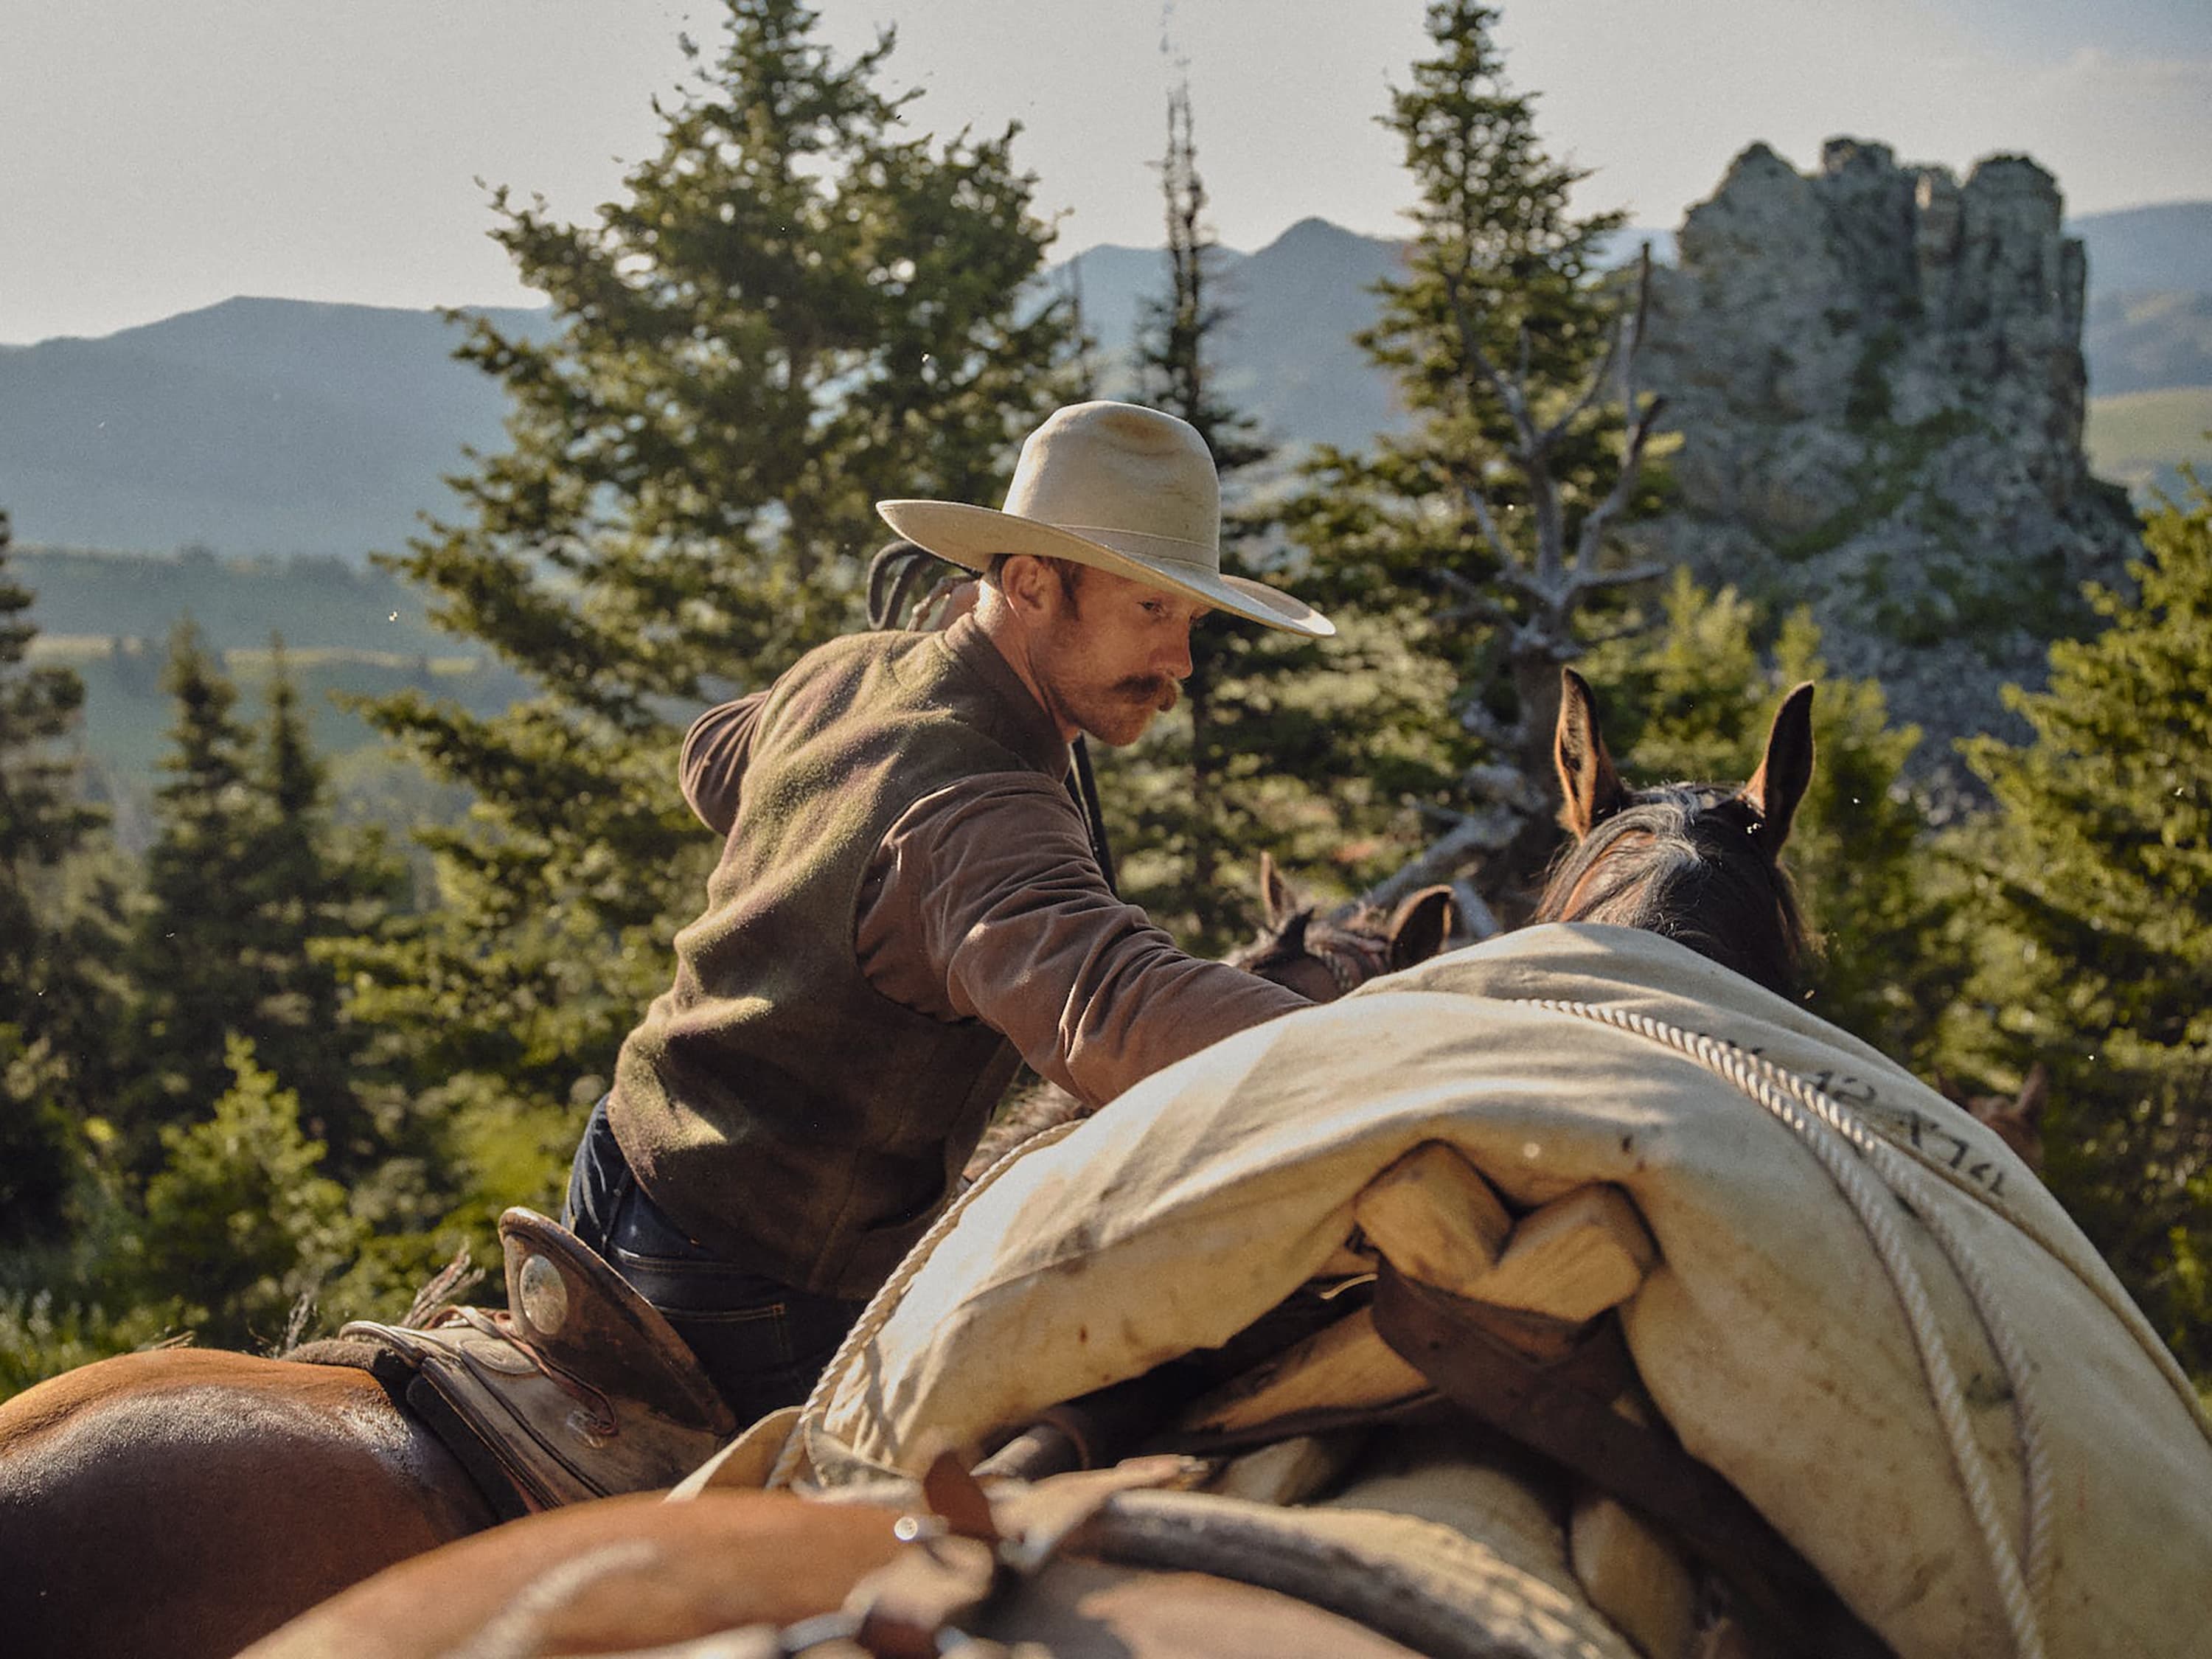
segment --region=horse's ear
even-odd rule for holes
[[[1285,881],[1268,853],[1262,851],[1260,860],[1260,886],[1267,927],[1271,928],[1280,927],[1297,908]]]
[[[2049,1073],[2039,1060],[2033,1065],[2015,1097],[2008,1099],[2002,1096],[1981,1096],[1965,1103],[1971,1115],[1998,1134],[2032,1169],[2041,1171],[2045,1158],[2042,1121],[2048,1100]]]
[[[1439,885],[1425,889],[1404,901],[1394,915],[1389,929],[1389,960],[1391,971],[1414,965],[1440,952],[1449,935],[1457,908],[1451,888]]]
[[[1563,798],[1559,823],[1578,839],[1626,805],[1627,797],[1600,731],[1595,700],[1586,681],[1574,669],[1561,667],[1561,701],[1555,736],[1554,757]]]
[[[1768,860],[1778,857],[1789,834],[1792,818],[1811,781],[1814,760],[1814,739],[1810,719],[1815,687],[1808,681],[1793,689],[1775,716],[1761,764],[1739,794],[1759,816],[1753,833],[1755,843]]]

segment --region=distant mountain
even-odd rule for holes
[[[2084,353],[2089,362],[2092,389],[2100,397],[2171,388],[2212,386],[2212,278],[2204,290],[2103,293],[2091,299],[2084,324]]]
[[[1255,253],[1216,248],[1209,269],[1212,296],[1225,313],[1218,337],[1220,390],[1229,400],[1260,421],[1265,435],[1282,444],[1358,447],[1401,422],[1391,380],[1352,342],[1377,319],[1374,285],[1401,272],[1405,242],[1352,233],[1318,218],[1307,218]],[[1085,327],[1099,347],[1102,391],[1124,396],[1133,384],[1133,350],[1147,301],[1164,292],[1169,270],[1164,251],[1103,244],[1069,259],[1051,274],[1055,287],[1079,296]],[[1661,261],[1673,254],[1671,232],[1630,226],[1613,234],[1606,251],[1609,263],[1626,263],[1648,241]]]
[[[1400,422],[1393,383],[1373,367],[1352,337],[1376,320],[1376,284],[1402,271],[1403,244],[1360,236],[1316,218],[1308,218],[1234,268],[1223,287],[1229,312],[1221,336],[1222,389],[1228,398],[1259,416],[1264,430],[1279,441],[1358,447]]]
[[[17,539],[26,544],[161,551],[202,542],[227,553],[307,553],[358,559],[372,548],[397,549],[414,527],[416,515],[450,500],[440,479],[464,465],[463,445],[500,442],[504,396],[483,374],[450,358],[462,331],[432,312],[242,297],[100,339],[63,338],[0,350],[0,503],[11,512]],[[543,331],[545,313],[512,309],[489,313],[512,331]]]
[[[2090,296],[2162,291],[2212,292],[2212,200],[2160,204],[2084,216],[2069,222],[2068,231],[2086,244]]]
[[[371,550],[399,548],[423,514],[451,506],[441,477],[463,466],[463,447],[501,447],[503,394],[491,380],[450,358],[461,331],[434,313],[244,297],[109,337],[0,349],[0,495],[21,545],[166,551],[201,543],[224,555],[307,554],[359,561]],[[1309,218],[1256,252],[1219,251],[1215,289],[1230,315],[1221,335],[1220,387],[1280,443],[1358,445],[1398,422],[1390,384],[1350,341],[1376,316],[1372,285],[1397,269],[1403,246]],[[2086,216],[2069,227],[2088,244],[2091,303],[2086,346],[2094,395],[2212,383],[2212,201]],[[1099,342],[1101,389],[1124,392],[1143,301],[1165,284],[1161,251],[1102,245],[1057,266],[1047,280],[1079,291],[1087,325]],[[1673,254],[1670,233],[1634,227],[1618,233],[1608,255],[1623,262],[1647,239],[1662,260]],[[548,313],[515,309],[490,313],[504,329],[534,336],[548,327]]]

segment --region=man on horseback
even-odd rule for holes
[[[1091,403],[1057,410],[1025,442],[1003,511],[931,500],[879,503],[890,526],[926,550],[983,575],[975,609],[941,632],[848,635],[809,653],[767,690],[704,714],[684,740],[680,774],[688,801],[726,840],[702,915],[676,936],[677,975],[623,1045],[611,1093],[593,1112],[574,1161],[565,1217],[689,1341],[743,1422],[802,1397],[872,1292],[949,1200],[953,1180],[1021,1060],[1093,1105],[1211,1042],[1304,1006],[1304,999],[1237,969],[1185,956],[1137,908],[1115,898],[1066,780],[1074,739],[1130,744],[1177,700],[1193,622],[1215,610],[1310,637],[1334,631],[1326,619],[1288,594],[1219,572],[1217,474],[1200,435],[1175,417],[1126,404]]]

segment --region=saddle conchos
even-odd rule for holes
[[[530,1209],[509,1208],[500,1220],[508,1305],[506,1310],[449,1307],[422,1328],[355,1321],[342,1334],[379,1345],[372,1372],[450,1446],[503,1520],[577,1501],[671,1486],[716,1450],[740,1426],[666,1320],[567,1230]]]

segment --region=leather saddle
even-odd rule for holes
[[[377,1345],[372,1372],[455,1452],[502,1520],[582,1500],[671,1486],[713,1454],[740,1426],[690,1351],[661,1315],[574,1234],[541,1214],[520,1207],[506,1211],[499,1222],[507,1293],[506,1310],[449,1307],[422,1328],[353,1321],[341,1334]]]

